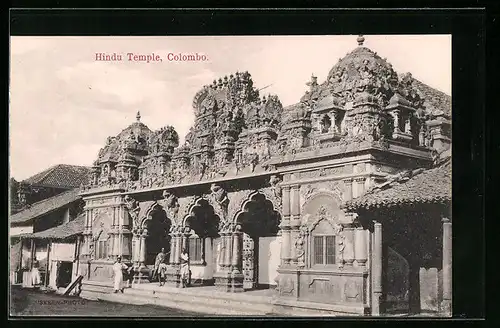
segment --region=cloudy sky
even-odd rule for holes
[[[277,94],[284,106],[296,103],[307,89],[306,84],[313,72],[322,83],[334,64],[357,46],[356,36],[285,36],[218,37],[11,37],[10,103],[9,118],[11,176],[20,181],[55,164],[91,165],[108,136],[115,135],[135,120],[136,111],[140,110],[143,122],[154,130],[166,125],[173,125],[182,139],[193,122],[192,101],[195,94],[203,85],[209,84],[215,79],[239,71],[250,71],[257,89],[269,86],[260,94]],[[365,45],[390,62],[398,73],[410,72],[423,82],[451,95],[451,35],[415,36],[388,36],[366,36]],[[140,54],[156,53],[163,57],[163,63],[128,62],[126,56],[122,62],[109,62],[95,61],[95,53]],[[169,53],[197,53],[206,55],[208,60],[204,62],[168,62],[165,57]]]

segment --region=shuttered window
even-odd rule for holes
[[[335,236],[313,236],[313,251],[314,249],[313,257],[314,265],[326,265],[335,264]]]
[[[106,259],[107,257],[107,250],[108,244],[106,240],[100,240],[102,241],[98,241],[97,246],[96,259]]]
[[[189,254],[190,262],[203,262],[203,239],[198,237],[192,237],[190,238],[189,239]]]

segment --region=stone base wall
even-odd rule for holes
[[[366,271],[356,270],[353,267],[352,271],[342,270],[323,271],[311,269],[304,270],[290,269],[279,269],[278,297],[284,301],[291,300],[301,302],[340,306],[341,307],[346,307],[356,313],[365,312],[365,308],[369,308],[368,287],[368,279],[369,275]]]

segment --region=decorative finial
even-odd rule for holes
[[[359,46],[363,46],[363,44],[365,40],[364,36],[360,34],[357,39],[358,45]]]
[[[136,116],[137,122],[140,122],[141,116],[140,111],[138,111]]]

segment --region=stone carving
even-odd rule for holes
[[[361,300],[359,293],[358,285],[356,282],[352,281],[347,281],[344,285],[344,294],[345,298],[349,301],[360,302]]]
[[[295,243],[297,258],[298,266],[300,267],[304,267],[305,265],[305,241],[309,232],[309,231],[307,227],[308,226],[302,225],[299,230],[299,234],[297,239]]]
[[[163,204],[165,209],[167,213],[168,219],[169,217],[171,221],[177,221],[177,215],[179,211],[179,205],[177,197],[172,193],[166,190],[163,193],[163,199],[164,197]]]
[[[215,201],[215,205],[214,210],[221,220],[224,221],[227,219],[227,212],[228,208],[229,200],[227,193],[221,186],[215,184],[211,184],[211,198]]]
[[[254,190],[246,189],[248,190],[243,190],[235,192],[231,194],[231,200],[228,205],[228,220],[236,220],[236,215],[241,209],[242,211],[243,203],[245,202],[249,199],[252,194],[256,193],[256,191]]]
[[[124,198],[125,205],[132,220],[133,224],[133,230],[138,229],[140,224],[139,219],[139,213],[140,209],[139,206],[139,202],[134,199],[128,195],[127,194]]]
[[[308,83],[309,89],[298,103],[284,108],[276,95],[261,96],[248,72],[236,73],[214,81],[211,85],[206,85],[194,96],[193,103],[195,121],[185,139],[185,144],[179,147],[179,137],[173,127],[169,125],[153,132],[140,121],[140,112],[136,121],[114,137],[109,137],[105,145],[99,152],[92,169],[90,186],[83,186],[83,190],[101,187],[123,187],[132,190],[160,187],[212,179],[222,176],[246,174],[274,170],[275,166],[269,160],[274,156],[291,156],[290,159],[301,153],[329,148],[337,148],[341,151],[354,150],[362,145],[377,145],[388,148],[388,140],[399,129],[416,137],[403,142],[426,145],[429,139],[426,129],[422,129],[426,120],[439,114],[432,99],[423,99],[433,97],[429,92],[421,93],[422,85],[409,74],[398,77],[391,64],[366,47],[360,46],[349,53],[331,69],[325,82],[320,83],[314,75]],[[304,179],[333,176],[342,173],[336,168],[324,168],[318,171],[301,172],[298,177]],[[389,114],[406,106],[413,114],[396,118]]]
[[[309,201],[318,195],[322,194],[326,194],[334,197],[338,202],[342,202],[342,190],[338,181],[324,181],[326,182],[321,182],[304,185],[301,185],[300,190],[301,198],[300,203],[301,201],[301,212],[304,212],[306,206]]]
[[[293,279],[291,278],[284,278],[282,282],[278,285],[280,295],[293,295],[295,288],[295,284]]]
[[[181,225],[183,221],[188,214],[192,207],[195,205],[197,198],[196,196],[190,196],[181,198],[178,199],[179,207],[178,218],[176,223]]]

